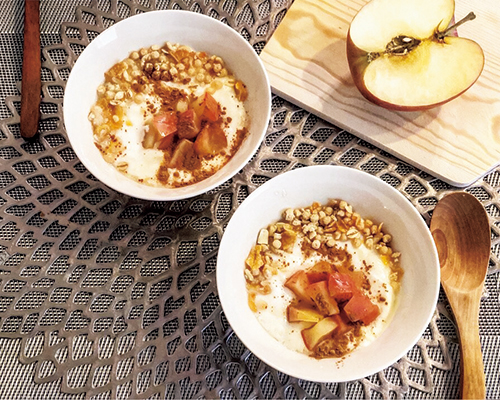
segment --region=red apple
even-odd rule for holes
[[[372,102],[385,108],[403,111],[414,111],[428,109],[446,103],[466,91],[480,77],[484,64],[484,55],[480,46],[474,41],[454,35],[454,29],[462,23],[476,17],[471,13],[452,27],[447,27],[454,16],[455,4],[453,0],[372,0],[359,11],[351,22],[347,37],[347,58],[353,81],[363,96]]]

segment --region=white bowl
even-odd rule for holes
[[[79,159],[94,176],[113,189],[134,197],[151,200],[175,200],[194,196],[205,192],[225,182],[244,167],[257,150],[265,134],[269,122],[271,97],[269,81],[263,64],[251,46],[238,32],[226,25],[210,17],[189,11],[169,10],[167,11],[154,11],[134,16],[117,23],[104,31],[88,45],[79,57],[72,70],[66,85],[64,100],[64,121],[70,142]],[[202,51],[222,57],[229,69],[247,85],[249,95],[245,104],[250,117],[250,133],[229,163],[211,177],[195,184],[176,189],[152,187],[136,182],[117,171],[113,166],[106,162],[94,144],[92,128],[88,118],[91,105],[96,101],[96,89],[104,80],[104,73],[117,62],[127,58],[132,51],[155,44],[162,45],[167,41],[187,45],[198,51]]]
[[[351,168],[335,166],[314,166],[294,170],[275,177],[258,188],[238,207],[226,229],[219,248],[217,266],[217,284],[222,307],[230,325],[247,348],[268,365],[291,376],[317,382],[342,382],[360,379],[375,373],[393,364],[413,347],[427,327],[434,312],[439,292],[440,280],[440,270],[437,253],[430,231],[421,216],[409,201],[396,190],[378,178]],[[314,202],[326,203],[330,199],[344,199],[362,216],[384,223],[385,229],[393,235],[393,247],[402,253],[401,266],[404,270],[397,308],[393,318],[379,337],[367,346],[358,348],[340,362],[333,358],[319,360],[288,349],[274,338],[261,326],[253,312],[249,308],[244,276],[244,262],[257,237],[259,230],[280,219],[283,209],[309,206]]]

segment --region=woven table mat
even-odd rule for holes
[[[428,224],[437,200],[456,189],[299,108],[273,95],[271,121],[264,141],[256,156],[238,175],[216,189],[198,197],[174,202],[148,202],[118,194],[95,179],[78,160],[68,141],[61,116],[65,84],[74,63],[87,44],[108,26],[131,15],[156,9],[187,9],[224,21],[244,36],[259,54],[293,1],[289,0],[222,0],[218,1],[122,0],[42,0],[42,114],[39,133],[34,140],[24,141],[19,134],[20,84],[22,52],[22,1],[0,1],[0,97],[0,398],[156,399],[241,398],[375,398],[457,398],[459,388],[459,350],[455,325],[443,292],[430,325],[416,345],[398,362],[381,372],[355,382],[323,384],[295,379],[268,367],[245,348],[226,321],[217,294],[215,276],[217,251],[224,229],[235,209],[255,188],[280,173],[304,166],[322,164],[342,165],[372,173],[398,190],[414,205]],[[484,356],[488,398],[500,398],[498,375],[500,359],[496,352],[500,344],[499,295],[500,170],[495,170],[466,189],[483,203],[491,222],[492,251],[480,316],[480,330]]]

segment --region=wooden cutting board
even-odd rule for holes
[[[261,58],[266,66],[274,93],[425,171],[455,186],[462,187],[468,186],[500,164],[500,8],[496,0],[483,0],[479,2],[468,0],[456,0],[456,20],[460,19],[470,11],[475,11],[476,19],[466,23],[459,28],[459,36],[471,38],[480,44],[485,54],[485,67],[479,80],[462,96],[442,106],[423,112],[395,112],[383,109],[365,100],[357,90],[351,78],[346,58],[345,42],[349,24],[356,13],[368,0],[295,0],[261,54]]]

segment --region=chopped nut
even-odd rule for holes
[[[312,243],[312,247],[315,249],[319,249],[321,245],[321,244],[320,240],[314,240]]]
[[[258,239],[257,242],[259,244],[266,244],[266,246],[269,242],[269,231],[266,229],[261,229],[259,233]]]
[[[332,218],[329,216],[325,215],[321,220],[321,224],[324,226],[328,226],[332,221]]]
[[[293,209],[290,208],[286,210],[285,212],[284,219],[290,222],[291,221],[295,218],[295,215]]]
[[[359,237],[360,235],[359,231],[354,227],[350,227],[346,233],[346,236],[350,239],[354,239]]]
[[[380,254],[385,255],[388,253],[388,249],[385,245],[381,245],[383,246],[380,246],[378,250]]]
[[[252,272],[248,269],[246,268],[244,271],[245,277],[248,281],[252,282],[254,279]]]

